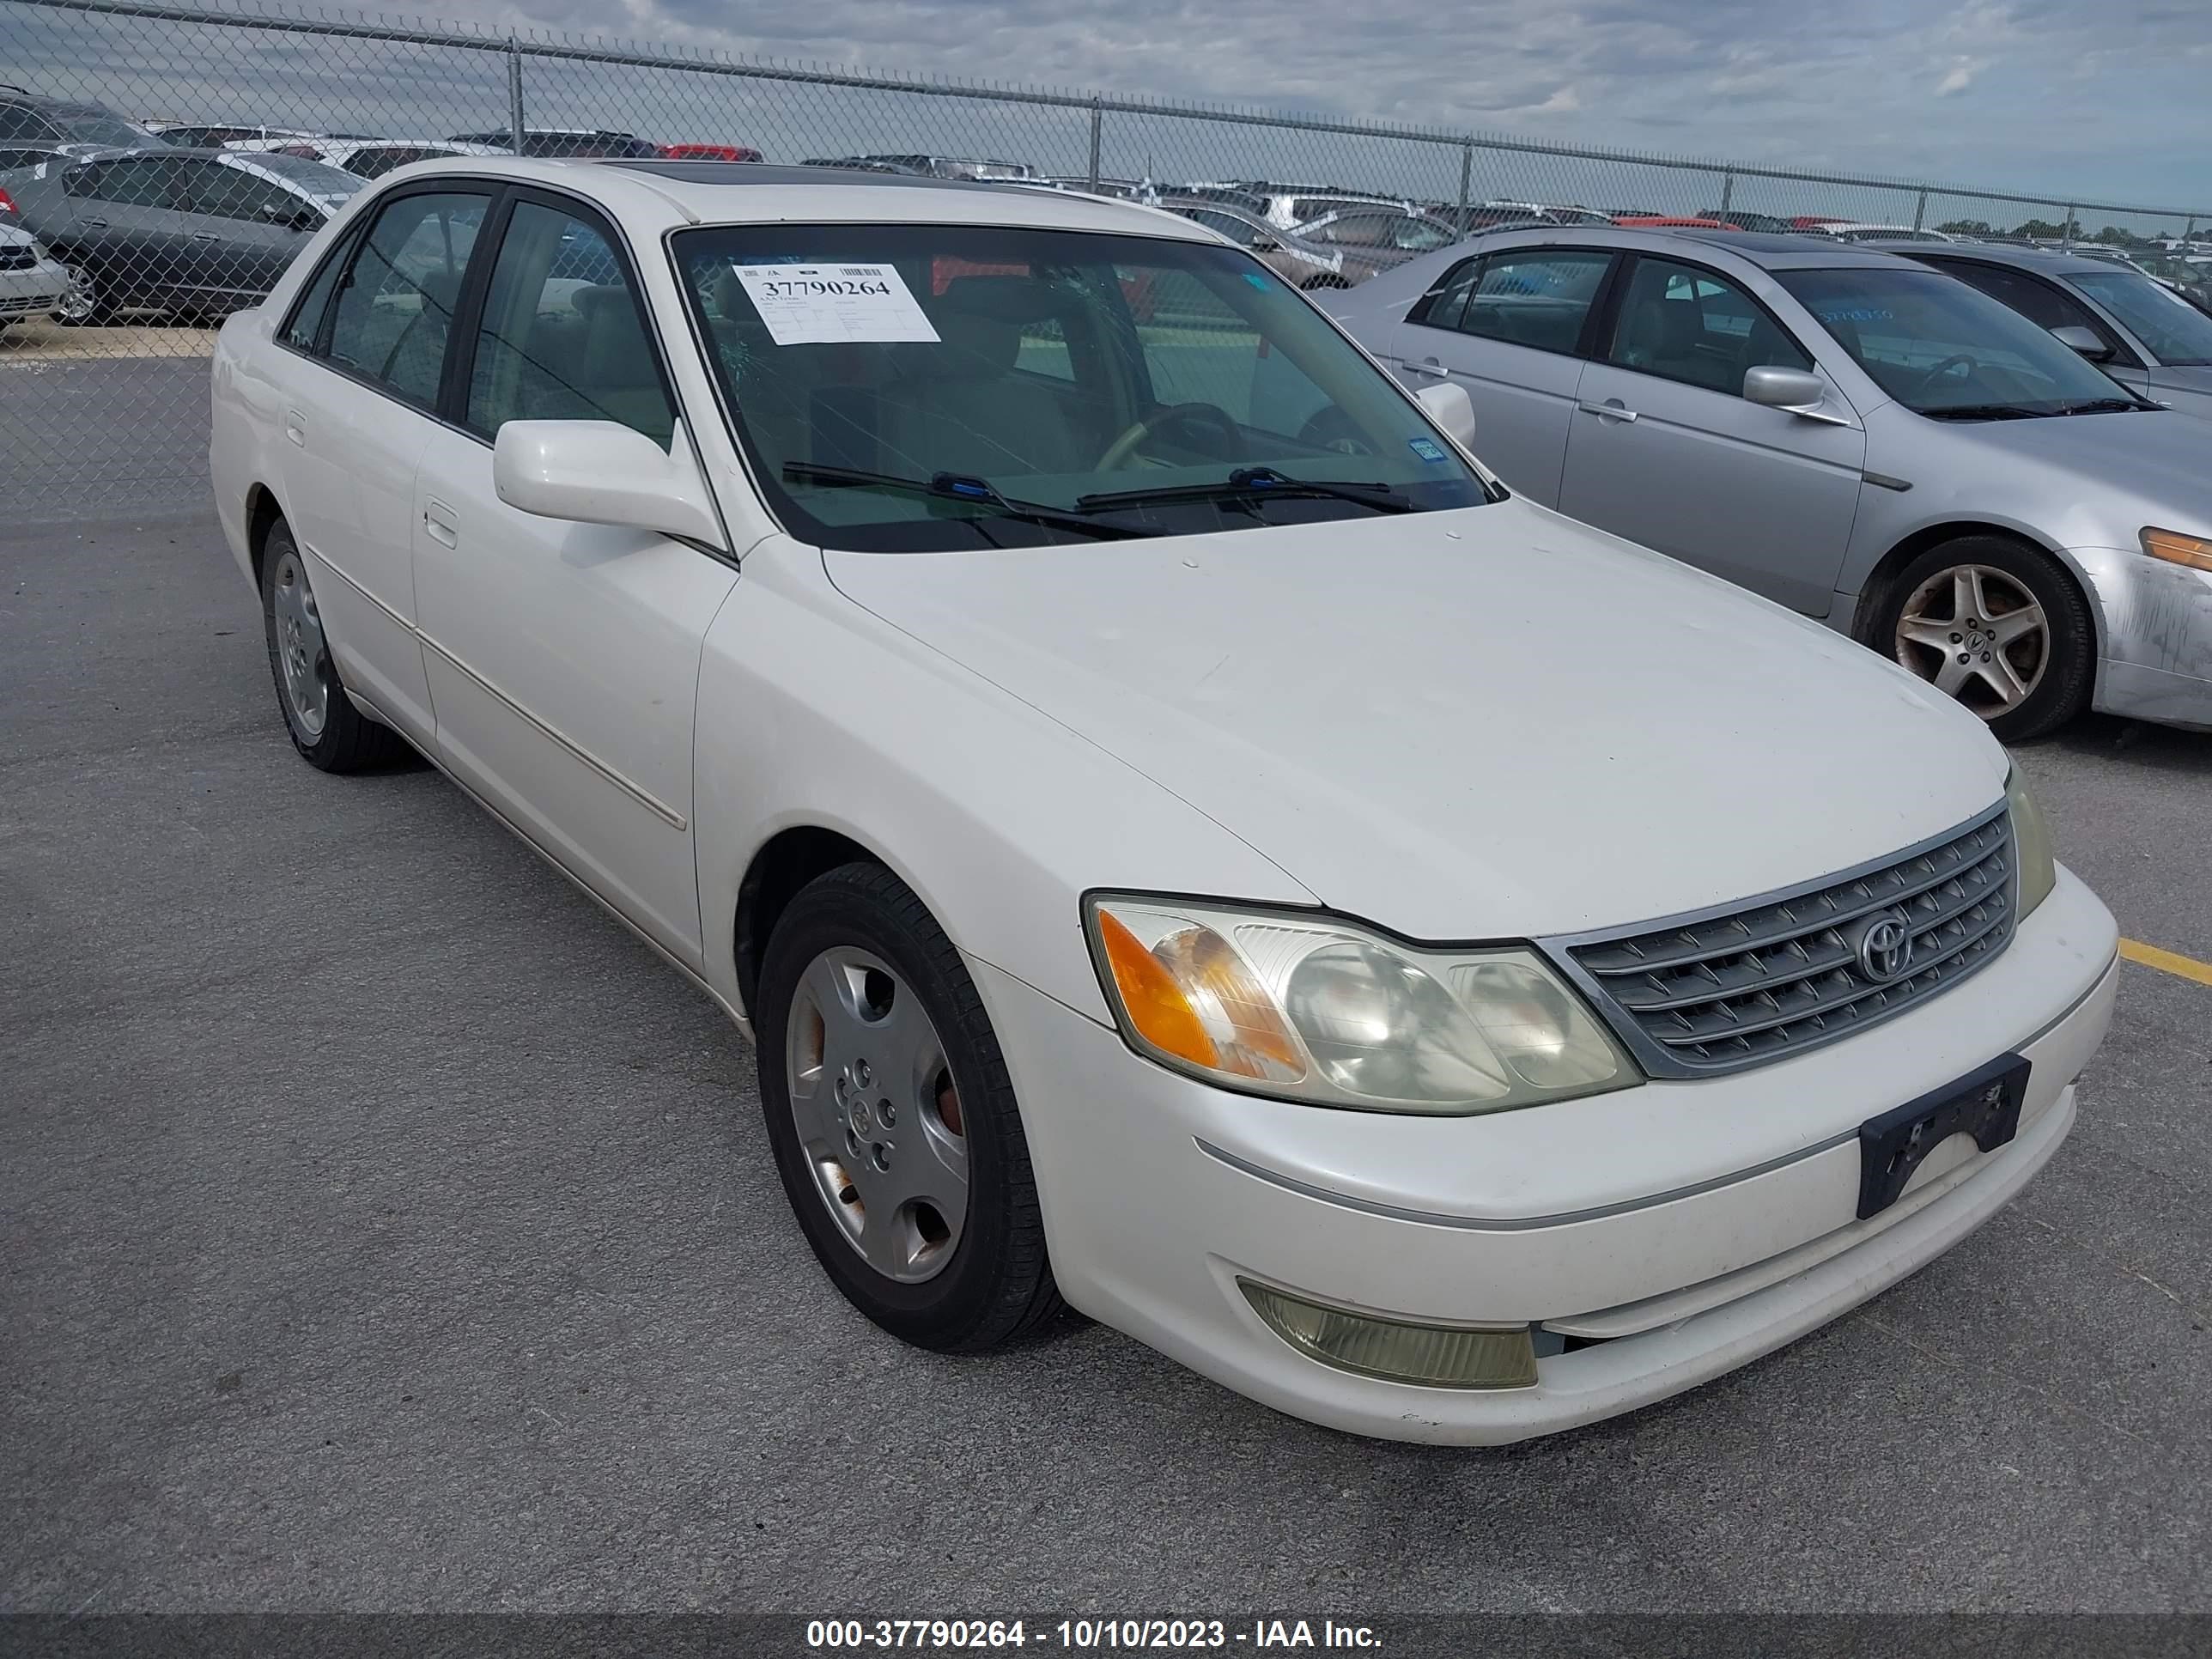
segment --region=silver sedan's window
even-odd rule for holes
[[[2078,275],[2068,279],[2119,319],[2162,363],[2177,366],[2212,364],[2212,319],[2185,299],[2147,276],[2129,270],[2117,269],[2111,271]]]
[[[1052,543],[1096,536],[1175,534],[1478,504],[1489,498],[1484,483],[1415,405],[1280,278],[1245,252],[1207,242],[1002,227],[842,224],[710,228],[677,233],[675,257],[727,408],[770,506],[794,533],[833,547],[900,550]],[[810,266],[820,278],[886,267],[896,273],[881,315],[907,317],[906,326],[860,323],[841,337],[797,338],[787,322],[773,329],[755,298],[763,271]],[[1299,483],[1366,486],[1347,496],[1274,483],[1231,489],[1258,471]],[[1097,498],[1182,491],[1139,506]]]

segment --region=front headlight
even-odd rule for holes
[[[1642,1079],[1608,1033],[1535,954],[1524,947],[1434,951],[1401,945],[1355,924],[1328,918],[1137,896],[1096,896],[1086,903],[1086,927],[1102,982],[1125,1036],[1139,1051],[1180,1072],[1250,1092],[1334,1106],[1409,1112],[1471,1115],[1628,1087]]]
[[[2023,920],[2047,897],[2056,884],[2055,847],[2048,825],[2027,788],[2026,782],[2015,766],[2008,774],[2005,790],[2015,839],[2018,887],[2017,915]]]

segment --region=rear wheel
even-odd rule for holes
[[[347,695],[331,658],[319,608],[303,558],[288,526],[280,520],[268,531],[263,554],[264,625],[271,671],[288,732],[301,756],[321,770],[340,774],[388,763],[406,756],[409,748],[398,733],[361,714]]]
[[[1913,559],[1888,585],[1871,619],[1869,642],[1982,717],[2001,740],[2017,741],[2042,736],[2073,718],[2088,701],[2094,673],[2096,635],[2087,601],[2068,574],[2045,554],[2001,536],[1968,536],[1943,544]]]
[[[1046,1326],[1063,1310],[1049,1264],[1025,1138],[1006,1066],[981,1002],[957,951],[917,897],[881,866],[857,862],[826,873],[799,892],[777,921],[765,952],[759,988],[757,1066],[769,1134],[787,1197],[817,1259],[848,1299],[883,1328],[915,1345],[942,1351],[980,1351]]]

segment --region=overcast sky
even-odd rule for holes
[[[1460,125],[1565,141],[1606,143],[2163,201],[2212,199],[2212,3],[2202,0],[1127,0],[1087,8],[1052,0],[447,0],[462,14],[646,39],[680,39],[787,57]]]

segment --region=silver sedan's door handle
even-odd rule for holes
[[[1432,378],[1447,378],[1449,372],[1437,358],[1431,357],[1418,361],[1409,361],[1405,365],[1408,372]]]
[[[1624,422],[1634,422],[1638,417],[1638,412],[1627,408],[1619,399],[1610,399],[1601,404],[1583,402],[1578,404],[1580,409],[1604,419]]]

